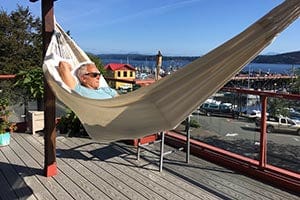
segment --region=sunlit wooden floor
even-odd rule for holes
[[[63,136],[57,136],[57,155],[58,175],[48,178],[43,176],[44,154],[43,136],[37,134],[33,135],[21,133],[13,133],[10,146],[0,147],[0,199],[6,200],[11,199],[91,199],[173,199],[244,199],[299,199],[299,196],[263,183],[203,160],[192,156],[189,164],[185,163],[185,153],[181,151],[165,156],[163,172],[159,172],[157,165],[159,161],[158,156],[146,151],[142,153],[142,159],[136,161],[136,148],[121,143],[105,144],[88,139],[78,138],[67,138]],[[159,147],[153,147],[156,152]],[[171,148],[166,145],[166,149]]]

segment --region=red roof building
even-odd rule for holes
[[[115,71],[122,70],[131,70],[136,71],[136,69],[132,66],[128,64],[116,63],[110,63],[106,65],[105,68],[107,70]]]
[[[132,66],[128,64],[116,63],[109,63],[104,67],[107,71],[108,77],[116,79],[128,80],[131,81],[135,80],[135,73],[136,69]],[[131,90],[132,90],[133,86],[132,84],[123,82],[122,82],[117,81],[109,85],[113,85],[116,89]]]

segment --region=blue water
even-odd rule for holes
[[[285,74],[292,75],[294,71],[300,68],[300,65],[284,64],[276,64],[256,63],[250,63],[243,68],[242,71],[251,73],[254,72],[259,72],[259,71],[263,72],[267,72],[275,74]],[[102,59],[102,60],[104,64],[113,63],[127,63],[133,66],[133,67],[144,68],[144,67],[155,68],[156,64],[156,60],[127,60],[107,59]],[[183,60],[173,60],[169,61],[163,61],[162,69],[178,68],[182,67],[189,63],[189,61]]]
[[[250,69],[250,72],[255,71],[261,71],[265,72],[276,73],[292,75],[294,71],[300,68],[300,65],[284,64],[275,64],[257,63],[251,63],[249,64],[243,68],[243,71],[247,71],[247,73]]]

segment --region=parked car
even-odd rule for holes
[[[267,133],[278,132],[293,132],[298,134],[299,136],[300,134],[300,124],[297,123],[293,120],[287,117],[281,117],[283,116],[275,117],[268,116],[266,122],[267,127],[266,128]],[[261,124],[261,118],[257,118],[255,122],[256,126],[256,127],[260,128]]]
[[[239,117],[239,112],[235,110],[233,105],[229,103],[219,103],[221,104],[215,103],[205,103],[201,105],[200,110],[202,112],[207,116],[215,115],[216,116],[224,116],[228,117],[237,118]]]
[[[294,121],[297,123],[300,122],[300,113],[295,111],[293,111],[289,113],[289,117]]]
[[[243,115],[251,120],[255,120],[257,118],[261,118],[261,114],[262,115],[260,110],[253,110],[248,113],[246,113]],[[267,117],[269,114],[270,113],[266,113]]]

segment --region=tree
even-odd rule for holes
[[[37,17],[32,16],[28,7],[26,8],[18,6],[17,9],[9,14],[1,9],[0,12],[0,74],[18,74],[16,81],[19,87],[13,87],[13,83],[11,81],[1,82],[1,89],[3,90],[2,94],[4,98],[9,98],[11,103],[23,102],[26,108],[28,100],[35,98],[38,99],[42,97],[43,89],[39,86],[41,85],[39,79],[42,79],[43,76],[41,72],[42,60],[42,47],[41,20]],[[37,83],[40,90],[38,93],[36,87]],[[28,80],[31,79],[31,82]]]
[[[297,68],[294,72],[293,70],[293,75],[295,74],[297,76],[296,80],[292,82],[291,88],[291,92],[297,94],[299,94],[300,92],[300,68]]]
[[[101,73],[102,74],[106,75],[106,70],[105,72],[104,66],[100,58],[97,56],[91,53],[87,53],[88,57],[90,58],[92,62],[94,62],[97,67]]]
[[[14,74],[21,70],[25,70],[42,66],[42,47],[41,24],[41,20],[32,16],[30,12],[28,7],[26,8],[19,6],[15,11],[13,11],[9,14],[4,11],[0,11],[0,74]]]
[[[288,108],[288,101],[286,99],[274,98],[268,98],[268,111],[271,117],[272,116],[276,116],[280,115],[287,116],[289,115],[289,111],[285,108]]]
[[[9,14],[4,11],[0,11],[0,74],[17,74],[16,82],[13,87],[7,84],[4,88],[2,83],[0,89],[3,89],[8,96],[17,96],[22,98],[22,101],[25,105],[25,113],[27,112],[26,107],[29,100],[37,100],[38,104],[38,110],[42,110],[42,100],[44,92],[44,86],[42,68],[42,25],[41,20],[37,17],[32,16],[28,7],[26,8],[19,6],[17,9]],[[98,57],[92,54],[87,54],[103,74],[105,71],[102,62]],[[7,92],[5,91],[10,91],[14,88],[13,92]]]
[[[28,109],[28,102],[31,100],[37,100],[37,104],[38,110],[42,110],[43,106],[42,105],[42,100],[44,96],[44,85],[43,72],[41,68],[33,68],[25,71],[20,71],[17,75],[17,80],[14,85],[14,88],[16,88],[24,94],[23,96],[23,100],[25,107],[25,114],[27,113]]]

